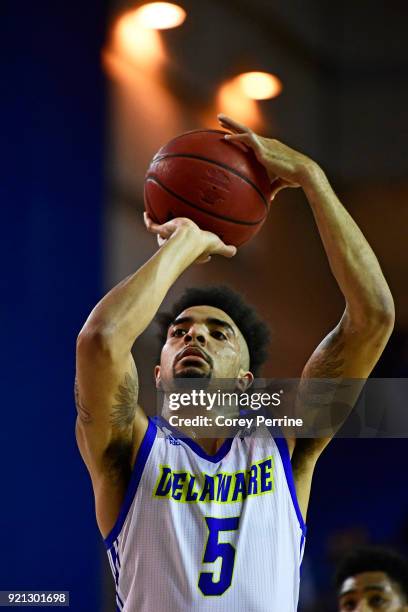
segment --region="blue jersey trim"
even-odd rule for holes
[[[302,550],[304,546],[305,540],[305,535],[303,532],[302,535],[300,545],[300,553],[302,556]]]
[[[117,609],[121,612],[123,609],[124,605],[122,600],[119,595],[118,591],[116,589],[116,597]]]
[[[231,448],[233,438],[227,438],[218,450],[214,455],[210,455],[205,452],[196,442],[189,438],[184,438],[183,441],[197,454],[204,459],[213,463],[216,463],[220,461],[227,455]]]
[[[270,432],[278,449],[284,469],[285,474],[293,505],[297,516],[302,533],[304,538],[306,534],[307,528],[305,523],[298,503],[294,481],[290,456],[287,442],[284,437],[274,437],[270,429]]]
[[[152,447],[157,434],[157,427],[149,417],[147,429],[137,454],[131,477],[117,521],[109,534],[104,540],[106,546],[109,550],[118,536],[122,528],[138,488],[143,471]]]
[[[234,438],[226,438],[218,450],[214,455],[207,454],[202,447],[186,435],[185,433],[171,425],[168,421],[161,416],[156,416],[152,419],[159,427],[163,426],[171,430],[175,438],[181,440],[185,443],[198,455],[209,462],[216,463],[222,460],[230,450]]]

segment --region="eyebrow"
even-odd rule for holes
[[[207,317],[204,322],[207,324],[225,328],[225,329],[229,330],[235,336],[235,331],[233,327],[227,322],[217,318],[211,317]],[[195,320],[191,317],[186,316],[184,317],[177,318],[169,325],[179,325],[185,323],[190,323]]]
[[[368,585],[363,588],[363,592],[372,591],[370,590],[375,590],[383,592],[386,592],[386,588],[382,585]],[[343,592],[339,594],[340,599],[341,598],[347,595],[354,594],[357,592],[357,589],[350,589],[348,590]]]

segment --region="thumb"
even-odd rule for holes
[[[236,255],[237,249],[234,245],[227,245],[223,242],[220,239],[219,242],[215,249],[212,252],[215,254],[223,256],[229,258],[230,258]]]
[[[286,180],[280,177],[277,177],[277,178],[273,180],[271,184],[272,185],[271,202],[279,192],[280,190],[287,188],[296,188],[300,186],[296,184]]]

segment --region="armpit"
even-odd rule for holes
[[[131,440],[126,440],[118,439],[111,442],[103,454],[102,468],[111,483],[115,485],[123,484],[126,487],[128,483],[131,475],[131,461],[133,445]]]

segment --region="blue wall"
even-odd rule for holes
[[[3,293],[1,303],[3,380],[2,391],[1,462],[2,500],[0,514],[3,552],[0,564],[0,589],[63,589],[71,591],[71,610],[92,612],[100,609],[99,547],[88,478],[75,445],[74,432],[75,412],[73,400],[74,358],[75,339],[80,326],[101,293],[101,248],[104,85],[100,67],[100,50],[103,42],[105,17],[103,3],[92,0],[85,3],[57,3],[49,1],[41,3],[10,3],[2,17],[2,99],[1,191],[3,227],[1,244]]]

